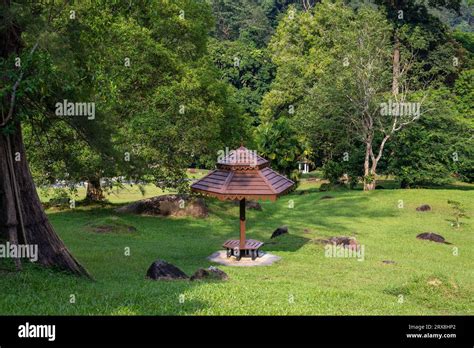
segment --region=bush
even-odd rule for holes
[[[343,165],[341,163],[333,161],[327,161],[324,165],[322,169],[323,169],[323,174],[324,178],[328,180],[332,184],[341,184],[341,178],[345,173],[345,169]]]
[[[43,198],[50,198],[47,202],[42,203],[44,208],[56,207],[62,209],[70,207],[71,200],[73,197],[77,197],[77,189],[74,185],[70,184],[69,186],[61,186],[57,187],[49,186],[44,186],[40,188],[41,194]]]
[[[357,167],[355,167],[353,163],[349,162],[345,162],[327,161],[322,168],[323,172],[323,177],[328,180],[334,186],[345,187],[347,186],[352,189],[358,184],[359,178],[357,175]],[[342,178],[346,175],[347,177],[347,181],[343,181]]]
[[[46,208],[52,207],[65,208],[69,207],[70,201],[70,195],[71,191],[69,189],[65,188],[53,188],[52,191],[53,192],[49,192],[45,195],[51,197],[47,203],[43,204]]]
[[[285,118],[280,118],[272,122],[262,123],[255,131],[255,140],[259,154],[271,161],[271,165],[274,170],[289,177],[293,181],[298,182],[300,178],[300,174],[298,170],[298,158],[309,156],[309,151],[304,141],[298,137],[296,132],[290,125],[289,121]]]

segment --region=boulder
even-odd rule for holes
[[[200,280],[228,280],[228,275],[223,271],[213,266],[210,266],[210,267],[206,269],[202,268],[198,269],[190,278],[191,281]]]
[[[450,243],[446,242],[444,237],[438,234],[431,232],[423,232],[425,233],[418,234],[416,238],[418,239],[427,240],[439,243],[450,244],[452,243]]]
[[[153,280],[163,280],[184,279],[188,279],[188,277],[185,273],[175,266],[163,260],[158,259],[154,262],[150,266],[147,271],[146,277]]]
[[[271,238],[274,238],[279,236],[283,234],[288,234],[288,227],[286,226],[280,226],[272,233]]]
[[[171,216],[181,216],[204,217],[208,216],[208,209],[203,198],[197,198],[187,195],[177,195],[171,194],[166,195],[158,196],[138,201],[116,209],[116,212],[121,213],[126,213],[146,215]]]
[[[341,245],[345,248],[352,249],[350,250],[355,250],[359,247],[359,242],[354,237],[340,236],[336,236],[328,239],[317,239],[316,242],[324,244],[328,244]]]
[[[424,204],[416,208],[416,211],[420,211],[422,212],[427,211],[431,211],[431,209],[430,205],[426,204]]]

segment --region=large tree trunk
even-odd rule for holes
[[[364,191],[371,191],[375,190],[375,186],[377,185],[377,180],[375,180],[375,174],[374,172],[372,180],[370,181],[366,179],[364,179]]]
[[[45,266],[54,266],[78,275],[84,275],[90,277],[88,273],[75,259],[55,232],[49,222],[39,199],[27,162],[20,124],[16,122],[13,134],[7,135],[0,133],[0,230],[4,234],[17,237],[19,243],[38,246],[38,263]],[[13,164],[13,172],[11,169]]]
[[[13,130],[8,132],[0,126],[0,234],[8,237],[12,243],[20,243],[32,245],[37,245],[38,258],[37,262],[45,266],[54,266],[78,275],[90,276],[86,270],[78,263],[55,232],[48,220],[39,199],[27,162],[20,123],[14,117],[16,90],[21,83],[21,73],[14,85],[11,93],[7,93],[1,102],[2,112],[0,119],[0,125],[9,124]],[[0,59],[6,59],[11,55],[19,55],[22,47],[20,26],[13,21],[0,31]],[[2,0],[0,4],[0,16],[2,20],[10,13],[11,0]],[[5,74],[1,78],[4,84],[12,83]],[[37,46],[36,44],[30,54],[32,54]],[[5,108],[8,113],[5,118]],[[19,264],[16,259],[18,269]]]
[[[374,179],[370,182],[364,181],[364,191],[368,191],[375,190],[376,184],[376,180]]]
[[[93,202],[99,202],[103,200],[104,196],[102,188],[100,183],[100,179],[95,178],[93,179],[89,179],[87,182],[86,201]]]

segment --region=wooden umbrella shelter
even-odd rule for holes
[[[269,166],[269,162],[265,159],[257,155],[256,152],[241,146],[240,148],[231,151],[217,162],[217,168],[201,179],[190,186],[192,191],[214,197],[220,200],[236,200],[240,201],[240,240],[227,240],[223,246],[227,251],[227,257],[236,256],[239,261],[242,256],[251,256],[253,260],[259,256],[259,250],[264,243],[256,240],[246,239],[246,220],[245,215],[246,203],[246,199],[258,200],[258,199],[275,201],[280,196],[290,191],[294,186],[294,182],[272,170]]]

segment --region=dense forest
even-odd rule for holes
[[[43,250],[40,260],[43,264],[59,264],[78,273],[84,272],[56,237],[43,212],[34,187],[63,182],[73,189],[80,181],[89,183],[86,201],[102,201],[107,188],[128,180],[187,191],[186,168],[193,167],[212,169],[219,150],[244,144],[272,161],[273,168],[295,180],[299,178],[298,162],[305,161],[320,170],[331,185],[374,190],[381,175],[393,176],[403,188],[445,184],[455,180],[474,182],[474,2],[469,0],[393,0],[351,1],[281,0],[37,1],[0,0],[0,11],[0,151],[1,198],[0,203],[0,224],[5,233],[25,242],[49,243],[61,252]]]

